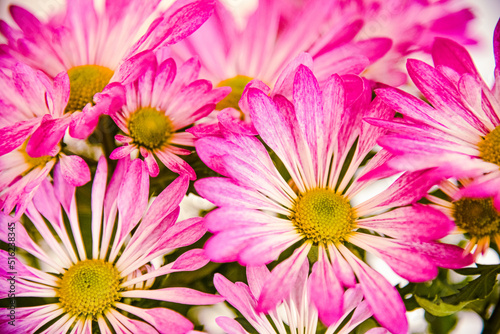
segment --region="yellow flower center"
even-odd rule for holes
[[[238,103],[243,93],[245,86],[253,79],[246,76],[240,75],[221,81],[216,87],[231,87],[232,91],[222,100],[216,105],[216,109],[219,110],[230,107],[240,110]]]
[[[500,166],[500,126],[497,126],[494,130],[485,136],[485,137],[478,145],[480,153],[480,157],[485,161],[490,162],[496,164]]]
[[[294,206],[291,219],[296,228],[305,238],[312,241],[316,244],[322,243],[325,244],[330,242],[335,243],[343,242],[345,238],[354,228],[355,213],[348,200],[341,195],[327,189],[314,189],[300,195]]]
[[[463,230],[469,233],[472,237],[476,237],[479,239],[486,236],[491,236],[500,233],[500,215],[495,209],[491,198],[482,199],[468,198],[463,198],[453,203],[453,215],[456,225]]]
[[[128,129],[131,137],[137,145],[142,146],[151,150],[159,149],[167,143],[172,136],[174,128],[172,123],[165,113],[149,106],[138,110],[131,114],[128,123]]]
[[[92,316],[93,318],[102,313],[114,304],[114,302],[120,299],[119,287],[121,279],[117,269],[111,263],[100,260],[86,260],[80,262],[69,268],[62,278],[59,293],[60,302],[65,312],[75,316]]]
[[[49,155],[45,156],[37,157],[31,157],[26,151],[26,147],[29,139],[23,143],[23,144],[19,151],[22,155],[25,161],[29,166],[29,168],[22,174],[23,176],[27,174],[32,170],[35,168],[40,167],[44,167],[50,160],[54,159],[54,157]]]
[[[95,94],[101,92],[109,82],[112,77],[114,72],[108,68],[97,65],[83,65],[70,68],[67,73],[70,81],[70,97],[65,112],[72,112],[83,109],[88,102],[93,103],[93,98]]]

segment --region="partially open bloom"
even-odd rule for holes
[[[410,59],[407,64],[409,73],[415,84],[432,105],[392,87],[376,90],[376,94],[388,105],[406,117],[389,121],[371,119],[370,123],[382,126],[391,131],[377,142],[397,157],[388,162],[387,167],[399,170],[419,170],[434,168],[436,173],[445,178],[475,178],[471,185],[477,189],[482,188],[493,197],[496,209],[500,211],[500,50],[500,23],[497,24],[494,35],[494,45],[496,65],[495,74],[495,86],[491,89],[484,83],[465,48],[450,40],[437,38],[433,48],[434,67],[420,61]]]
[[[27,209],[26,214],[47,247],[38,244],[22,223],[2,215],[2,226],[9,226],[16,230],[16,247],[24,249],[48,268],[44,271],[25,264],[18,257],[10,268],[2,267],[2,277],[6,276],[8,271],[15,271],[16,297],[53,298],[52,302],[37,306],[16,307],[16,326],[9,326],[9,309],[0,310],[0,325],[4,333],[34,333],[38,331],[57,333],[91,333],[98,327],[101,333],[187,333],[195,326],[180,314],[162,307],[143,309],[130,303],[130,299],[142,298],[181,303],[202,305],[220,302],[223,298],[182,287],[150,289],[156,277],[174,272],[195,270],[209,263],[202,249],[193,249],[179,256],[174,262],[162,265],[154,265],[151,261],[179,247],[191,245],[206,232],[199,217],[176,222],[179,211],[178,206],[188,187],[188,178],[180,177],[174,181],[148,206],[149,176],[142,161],[137,159],[132,162],[121,160],[107,188],[107,167],[105,158],[100,158],[92,189],[92,216],[90,224],[80,224],[75,197],[75,188],[64,181],[59,169],[55,169],[54,186],[46,180]],[[3,299],[7,296],[9,282],[4,279],[0,283]],[[8,229],[2,228],[1,241],[8,242]],[[8,253],[1,250],[0,259],[6,264]],[[89,239],[83,238],[82,234],[88,234]],[[122,314],[132,314],[134,318]]]
[[[125,86],[126,92],[126,102],[122,109],[111,116],[125,135],[117,135],[116,140],[126,145],[114,150],[111,154],[111,159],[118,159],[129,156],[132,151],[139,150],[144,158],[149,172],[151,176],[158,176],[159,169],[155,156],[168,168],[176,173],[187,175],[191,180],[196,179],[196,175],[192,167],[178,156],[190,154],[190,150],[178,146],[194,146],[194,136],[181,130],[212,112],[217,102],[223,99],[230,89],[226,87],[213,89],[211,83],[206,80],[196,80],[200,65],[194,57],[185,63],[177,70],[176,62],[171,58],[159,62],[154,57],[144,69],[144,73],[135,81]]]
[[[11,6],[10,11],[13,19],[21,30],[9,26],[5,21],[0,21],[0,31],[7,40],[7,45],[3,45],[0,66],[7,68],[20,61],[43,71],[52,78],[64,72],[69,79],[71,90],[70,97],[64,112],[75,114],[70,124],[57,124],[57,133],[61,136],[69,126],[71,136],[77,138],[87,138],[96,126],[100,114],[118,109],[123,102],[120,85],[135,80],[144,69],[152,54],[146,50],[155,50],[164,45],[172,44],[192,33],[211,15],[213,8],[213,0],[179,0],[164,13],[155,13],[160,1],[106,1],[102,11],[96,9],[93,0],[75,0],[67,2],[64,14],[53,14],[48,23],[41,22],[30,12],[18,6]],[[54,129],[41,129],[41,136],[53,134]],[[63,120],[53,119],[52,123],[63,123]],[[144,34],[142,29],[150,23],[149,27]]]
[[[66,76],[57,75],[53,82],[43,73],[19,62],[11,71],[9,75],[0,72],[0,209],[8,215],[15,207],[17,218],[21,215],[39,186],[47,177],[56,163],[60,166],[61,172],[67,181],[76,186],[80,186],[90,181],[90,170],[83,159],[75,155],[68,156],[61,151],[60,138],[56,133],[71,121],[71,115],[63,113],[69,97],[69,83]],[[36,131],[43,127],[49,134],[43,139],[36,136]],[[59,127],[51,121],[55,119],[59,119]]]
[[[471,184],[469,179],[461,179],[458,185],[448,180],[443,180],[438,188],[449,197],[446,199],[440,198],[430,194],[426,196],[433,204],[437,208],[442,211],[452,219],[456,226],[456,232],[467,234],[470,239],[465,247],[464,252],[472,252],[475,260],[480,254],[484,255],[489,248],[490,242],[493,241],[500,246],[500,210],[496,209],[494,205],[494,197],[497,193],[497,189],[491,189]]]
[[[316,257],[308,283],[311,298],[324,324],[331,325],[342,316],[343,287],[354,287],[357,280],[376,319],[393,333],[407,333],[404,303],[392,285],[357,256],[359,247],[385,260],[397,274],[413,282],[424,282],[437,276],[437,267],[458,268],[473,262],[470,256],[462,256],[462,248],[437,242],[453,228],[452,222],[438,210],[414,203],[425,195],[433,181],[425,172],[405,173],[381,194],[359,204],[352,203],[353,197],[373,182],[354,174],[384,130],[362,122],[363,116],[375,116],[382,119],[393,117],[391,110],[378,100],[371,103],[371,91],[364,80],[356,76],[331,76],[322,90],[309,68],[300,65],[292,77],[293,103],[278,94],[271,98],[257,88],[248,89],[248,99],[253,123],[261,138],[280,160],[275,163],[262,143],[256,138],[227,131],[224,137],[204,137],[196,142],[197,153],[208,166],[224,176],[198,180],[194,186],[201,195],[219,207],[205,217],[208,229],[214,234],[205,245],[206,254],[214,261],[223,262],[237,261],[245,265],[263,265],[276,260],[288,248],[294,253],[274,267],[259,296],[259,311],[271,310],[290,293],[301,267],[308,255]],[[368,173],[388,159],[389,154],[382,150],[367,164],[363,173]]]
[[[219,273],[214,276],[214,284],[220,294],[245,317],[255,330],[261,334],[284,334],[288,333],[311,334],[316,334],[318,327],[318,313],[313,304],[310,303],[308,288],[308,261],[304,261],[289,297],[288,295],[279,306],[269,311],[269,317],[258,310],[258,302],[262,287],[271,273],[265,266],[247,267],[247,275],[248,285],[240,282],[232,283]],[[363,295],[358,286],[347,290],[343,296],[343,315],[338,321],[328,327],[325,334],[348,334],[361,323],[372,315],[366,301],[362,301]],[[248,333],[236,320],[226,317],[218,317],[215,321],[229,334],[244,334]],[[382,328],[373,328],[365,333],[370,334],[383,334],[388,332]],[[342,326],[343,322],[352,312],[352,317]]]

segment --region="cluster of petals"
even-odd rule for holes
[[[196,141],[197,153],[208,166],[224,176],[199,180],[194,184],[198,193],[219,207],[205,217],[207,228],[214,234],[204,246],[208,256],[215,262],[237,262],[247,266],[267,264],[278,259],[283,252],[293,246],[293,254],[277,265],[272,271],[259,296],[259,309],[265,311],[275,307],[291,290],[302,265],[313,248],[317,250],[318,260],[314,263],[309,281],[310,297],[319,313],[319,318],[328,326],[342,315],[342,293],[344,288],[355,286],[358,281],[367,302],[379,322],[393,333],[406,333],[407,327],[404,304],[396,290],[385,278],[363,262],[345,245],[355,245],[383,259],[400,276],[413,282],[423,282],[437,277],[437,267],[458,268],[471,263],[472,259],[459,247],[437,242],[453,228],[453,223],[441,212],[433,208],[415,203],[427,192],[434,179],[425,172],[405,173],[387,189],[373,198],[352,206],[356,215],[353,229],[345,237],[345,242],[322,242],[315,244],[298,231],[291,218],[294,205],[301,194],[314,189],[330,189],[349,201],[364,188],[373,183],[373,179],[364,177],[388,160],[390,153],[382,150],[369,161],[361,175],[355,175],[359,167],[385,130],[362,121],[363,117],[389,119],[393,117],[393,112],[378,99],[371,102],[371,91],[366,81],[354,75],[339,76],[334,74],[321,87],[309,68],[300,64],[289,78],[292,82],[283,87],[293,87],[293,101],[289,100],[277,92],[271,97],[257,88],[248,88],[247,97],[253,123],[260,137],[280,160],[290,177],[291,183],[280,174],[264,145],[256,137],[247,136],[225,129],[224,136],[207,136]],[[352,149],[352,157],[347,158]]]
[[[65,181],[59,168],[54,169],[54,184],[45,180],[26,211],[26,215],[44,240],[45,248],[39,245],[20,221],[16,221],[16,246],[23,249],[50,268],[43,271],[23,263],[20,258],[16,258],[16,297],[52,298],[60,296],[61,277],[74,265],[88,259],[104,261],[113,265],[118,271],[121,278],[119,288],[120,299],[94,318],[68,313],[59,301],[32,307],[17,307],[16,312],[16,326],[7,325],[9,318],[9,309],[1,309],[0,324],[4,333],[33,333],[43,328],[44,332],[65,333],[71,329],[71,333],[92,333],[93,320],[97,321],[100,333],[187,333],[195,327],[192,323],[177,312],[161,307],[143,309],[124,302],[123,298],[144,298],[179,303],[202,305],[220,302],[222,297],[180,287],[149,289],[156,277],[175,272],[192,271],[200,268],[209,262],[202,249],[193,249],[184,253],[173,262],[162,265],[155,265],[150,261],[179,247],[190,245],[203,236],[206,231],[201,218],[193,218],[177,222],[180,203],[188,186],[189,180],[182,176],[175,180],[150,203],[148,199],[149,177],[143,162],[138,158],[133,161],[121,160],[112,177],[110,183],[106,186],[108,174],[106,160],[101,158],[93,182],[91,203],[92,215],[90,224],[91,244],[82,238],[82,225],[79,221],[74,187]],[[6,298],[8,289],[6,280],[1,280],[2,298]],[[2,226],[12,221],[12,217],[2,215]],[[6,227],[1,233],[1,241],[8,242]],[[8,253],[2,250],[0,256],[6,264]],[[2,278],[7,275],[7,268],[2,265]],[[122,312],[134,315],[138,320],[127,317]],[[69,220],[69,231],[66,227],[64,216]]]
[[[412,171],[433,169],[435,174],[445,178],[473,178],[475,179],[457,194],[457,198],[462,196],[477,197],[492,197],[496,208],[500,211],[500,165],[495,159],[485,159],[480,147],[486,137],[494,131],[500,131],[500,26],[498,22],[494,34],[494,46],[496,66],[495,73],[495,85],[490,89],[480,76],[469,54],[464,47],[448,39],[436,39],[432,52],[434,67],[418,60],[410,59],[407,66],[410,77],[431,105],[396,88],[384,88],[376,90],[377,96],[396,111],[405,116],[401,119],[387,120],[367,120],[371,123],[383,127],[390,132],[377,142],[396,156],[380,169],[408,170]],[[498,158],[499,141],[493,139],[491,148]]]
[[[178,68],[173,58],[163,59],[163,53],[158,52],[156,57],[150,60],[137,80],[125,86],[126,94],[126,101],[121,110],[111,114],[112,118],[125,135],[117,135],[116,140],[124,145],[114,150],[111,154],[111,159],[118,159],[126,157],[138,149],[144,158],[150,175],[154,177],[158,175],[159,169],[155,156],[170,170],[180,174],[186,175],[192,180],[196,179],[195,171],[189,164],[177,156],[191,154],[190,150],[177,146],[194,146],[194,135],[187,132],[179,131],[211,113],[214,109],[216,104],[229,93],[230,89],[226,87],[212,89],[212,85],[208,80],[197,79],[200,65],[196,58],[191,58]],[[131,115],[143,108],[153,108],[163,113],[171,125],[168,135],[168,142],[161,147],[152,149],[135,142],[131,136],[128,126]]]
[[[0,56],[0,64],[2,68],[10,69],[18,62],[22,62],[42,71],[53,78],[75,67],[88,65],[105,67],[113,73],[104,89],[94,95],[93,100],[86,104],[81,111],[70,111],[75,114],[70,124],[60,119],[46,119],[59,131],[47,130],[44,135],[61,136],[69,126],[71,136],[78,138],[87,138],[97,126],[99,115],[118,109],[124,101],[122,85],[134,80],[144,71],[152,56],[151,52],[163,46],[173,44],[195,31],[212,14],[214,3],[210,0],[184,0],[178,1],[164,12],[159,12],[160,0],[148,1],[145,5],[143,1],[126,1],[106,0],[102,10],[97,10],[93,0],[74,0],[66,2],[65,12],[53,14],[47,22],[42,22],[30,12],[18,6],[11,6],[10,11],[13,19],[19,28],[11,27],[5,21],[0,21],[0,31],[6,38],[7,44],[3,45]],[[148,27],[144,34],[142,29]]]
[[[90,172],[88,166],[82,158],[74,155],[68,156],[61,152],[61,148],[59,144],[60,138],[53,136],[46,138],[40,133],[44,131],[57,132],[56,128],[46,128],[40,124],[58,118],[63,127],[69,123],[72,119],[70,114],[64,114],[64,109],[69,97],[69,83],[66,76],[59,75],[52,81],[42,71],[37,71],[22,63],[18,63],[7,73],[0,72],[0,135],[2,139],[0,143],[0,202],[1,210],[8,214],[16,207],[16,216],[21,215],[39,186],[46,178],[56,163],[60,164],[61,171],[66,180],[75,186],[80,186],[90,181]]]
[[[219,273],[214,276],[214,284],[220,294],[234,307],[239,311],[259,334],[284,334],[288,333],[311,334],[317,333],[318,325],[318,312],[310,302],[307,282],[308,278],[309,262],[305,261],[302,266],[289,296],[285,297],[281,304],[269,311],[269,317],[258,310],[258,301],[262,288],[270,274],[266,266],[247,266],[247,273],[248,286],[241,282],[233,283]],[[359,287],[347,289],[343,296],[343,314],[341,318],[327,328],[325,334],[349,334],[354,328],[372,315],[366,301],[362,301],[363,295]],[[235,319],[222,316],[215,320],[227,334],[249,334]],[[388,332],[383,328],[374,327],[365,333],[370,334],[384,334]],[[347,322],[342,324],[350,314],[351,316]]]

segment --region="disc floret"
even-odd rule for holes
[[[71,68],[67,71],[70,83],[70,97],[65,112],[71,112],[81,110],[89,103],[93,103],[93,98],[95,94],[101,92],[108,84],[114,73],[113,71],[106,67],[97,65],[83,65],[81,66],[76,66]]]
[[[453,216],[458,227],[470,234],[472,238],[480,239],[484,237],[489,237],[500,233],[500,215],[495,209],[491,198],[463,198],[453,203]]]
[[[478,145],[480,153],[480,157],[484,160],[498,165],[500,166],[500,126],[497,126],[494,130],[485,136]]]
[[[231,87],[232,91],[222,100],[216,105],[216,110],[221,110],[225,108],[231,107],[235,109],[240,110],[238,103],[242,95],[246,85],[253,79],[247,76],[241,75],[236,76],[222,81],[216,87],[222,87],[226,86]]]
[[[315,189],[299,195],[295,203],[291,219],[299,233],[316,244],[336,243],[343,242],[346,237],[354,228],[355,212],[345,197],[328,189]]]
[[[66,312],[75,316],[91,316],[95,319],[99,315],[112,306],[120,297],[119,287],[121,280],[119,273],[113,264],[100,260],[85,260],[79,262],[68,269],[62,277],[59,292],[60,303]]]
[[[136,111],[130,115],[127,126],[130,133],[130,136],[138,146],[142,146],[150,150],[161,149],[166,144],[167,144],[173,133],[173,125],[168,116],[163,112],[151,107],[146,107]]]

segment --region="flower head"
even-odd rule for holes
[[[309,299],[308,282],[308,261],[306,260],[302,266],[290,294],[276,308],[269,310],[270,317],[258,310],[258,302],[262,287],[271,273],[265,266],[247,267],[247,273],[248,285],[240,282],[232,283],[219,273],[214,276],[214,284],[221,295],[245,317],[258,333],[264,334],[287,333],[287,326],[292,333],[313,334],[317,332],[318,324],[318,312]],[[343,314],[341,318],[327,328],[325,334],[340,333],[349,333],[357,326],[372,315],[366,301],[362,301],[363,295],[359,286],[347,290],[343,295]],[[236,320],[226,317],[218,317],[216,320],[220,327],[230,334],[248,333]],[[388,333],[384,328],[374,328],[366,333],[373,334]],[[352,312],[352,317],[341,327],[343,322]]]
[[[143,71],[151,56],[150,52],[164,45],[172,44],[192,33],[211,15],[214,3],[210,0],[184,0],[178,1],[164,13],[158,13],[159,0],[145,2],[136,0],[122,2],[106,0],[103,11],[96,9],[93,0],[67,1],[65,13],[61,14],[53,14],[47,23],[42,22],[27,10],[17,6],[10,6],[11,16],[20,30],[9,26],[5,21],[0,22],[0,31],[8,41],[3,50],[4,54],[0,61],[0,66],[10,68],[12,64],[20,61],[43,71],[53,79],[61,73],[66,73],[70,83],[70,97],[64,113],[76,113],[76,116],[69,125],[71,136],[78,138],[86,138],[96,127],[100,115],[120,108],[124,99],[120,84],[125,84],[136,79]],[[143,30],[148,24],[148,28],[144,34]]]
[[[148,206],[149,176],[142,161],[137,159],[130,163],[123,159],[119,164],[108,186],[106,160],[102,157],[98,165],[92,189],[92,218],[90,224],[80,224],[75,197],[75,188],[64,181],[59,169],[55,168],[54,185],[45,180],[27,210],[26,215],[44,241],[45,246],[37,244],[23,224],[14,221],[16,232],[16,247],[22,248],[50,269],[43,271],[23,263],[20,259],[16,258],[16,297],[54,298],[54,302],[34,307],[17,307],[16,327],[5,325],[8,320],[8,310],[2,309],[0,315],[1,326],[6,331],[33,333],[40,330],[62,333],[91,333],[93,327],[98,326],[102,333],[118,332],[147,333],[185,333],[193,329],[194,325],[180,314],[165,308],[142,309],[125,300],[131,298],[144,298],[171,302],[203,305],[219,302],[223,298],[186,288],[168,288],[150,289],[156,277],[174,272],[196,270],[209,262],[201,249],[193,249],[179,256],[174,262],[162,265],[151,261],[179,247],[190,245],[199,239],[205,232],[200,217],[176,222],[179,211],[178,206],[188,187],[188,178],[180,177],[174,181]],[[12,223],[12,218],[2,215],[2,224]],[[0,257],[7,262],[7,252],[0,251]],[[132,319],[124,315],[123,311],[143,320]],[[5,228],[0,240],[8,242]],[[2,298],[6,297],[8,289],[4,287]],[[82,237],[83,233],[88,233],[90,241]],[[2,266],[2,277],[8,270]],[[7,283],[2,279],[2,286]]]
[[[63,74],[55,77],[53,82],[43,73],[19,62],[8,74],[0,72],[0,102],[2,106],[0,110],[0,135],[2,139],[0,144],[0,206],[2,211],[9,215],[15,207],[17,218],[22,214],[39,186],[46,178],[57,163],[60,167],[62,173],[66,180],[75,186],[80,186],[90,181],[90,172],[88,166],[82,158],[74,155],[67,155],[62,152],[60,142],[67,126],[72,119],[72,115],[64,114],[64,109],[69,96],[69,83]],[[43,138],[39,136],[41,131],[48,133]]]
[[[301,65],[292,77],[293,103],[279,94],[271,98],[256,88],[249,89],[248,97],[253,123],[261,138],[279,160],[273,161],[263,144],[256,138],[227,131],[224,138],[212,137],[201,138],[196,143],[197,152],[208,166],[226,177],[201,179],[195,183],[196,190],[204,197],[220,207],[205,217],[208,229],[214,234],[205,245],[208,257],[217,262],[239,261],[243,265],[262,265],[276,260],[288,248],[294,249],[293,254],[274,267],[259,297],[259,309],[265,311],[275,307],[291,290],[301,267],[308,255],[316,257],[308,283],[312,301],[318,310],[319,318],[327,325],[334,323],[342,314],[342,293],[344,287],[353,287],[358,280],[367,302],[379,322],[393,333],[407,333],[405,308],[398,293],[382,276],[356,256],[359,247],[382,258],[403,278],[416,282],[433,279],[437,274],[437,267],[457,268],[471,263],[471,256],[462,257],[462,248],[437,242],[453,228],[452,222],[438,210],[414,203],[425,195],[432,181],[425,172],[405,173],[381,194],[358,204],[353,203],[353,197],[372,182],[355,173],[384,130],[362,122],[362,116],[376,115],[380,118],[393,117],[392,112],[377,99],[371,103],[371,91],[363,80],[356,76],[331,76],[322,90],[309,68]],[[382,150],[367,164],[363,173],[367,173],[387,160],[390,155]]]
[[[500,148],[500,96],[497,89],[500,85],[499,66],[500,23],[497,23],[494,35],[494,41],[496,60],[496,82],[494,88],[490,89],[481,78],[468,53],[462,46],[450,40],[444,39],[436,39],[433,50],[434,67],[417,60],[410,59],[407,66],[410,75],[416,85],[432,105],[394,88],[377,89],[376,94],[388,105],[406,117],[398,120],[368,120],[373,124],[382,126],[389,130],[388,134],[379,140],[379,144],[397,157],[388,162],[387,168],[416,171],[432,168],[444,178],[475,178],[474,186],[486,188],[494,199],[495,207],[500,210]]]
[[[194,146],[194,136],[181,130],[212,112],[215,106],[228,92],[228,88],[212,89],[212,84],[206,80],[195,80],[199,70],[199,62],[194,58],[184,63],[178,70],[172,57],[158,63],[155,57],[145,69],[144,73],[135,81],[125,86],[127,101],[121,110],[111,115],[116,123],[125,134],[116,136],[117,140],[125,145],[112,152],[111,159],[117,159],[127,156],[133,151],[138,149],[145,160],[150,176],[158,176],[159,169],[155,156],[168,168],[174,172],[186,175],[191,179],[195,179],[196,175],[192,167],[177,156],[190,154],[189,150],[177,146]]]

